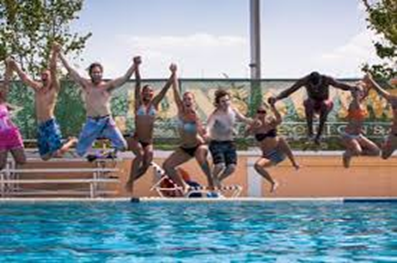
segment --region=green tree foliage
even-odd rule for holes
[[[362,0],[368,13],[367,21],[369,22],[368,28],[374,30],[377,34],[381,36],[381,40],[374,43],[377,55],[385,62],[379,65],[367,65],[363,68],[372,72],[377,78],[389,79],[397,76],[397,0],[379,0],[372,4],[367,0]]]
[[[74,20],[79,18],[77,14],[82,8],[83,4],[83,0],[0,0],[0,60],[2,60],[8,55],[12,55],[21,65],[24,70],[33,75],[38,74],[42,69],[47,67],[47,63],[50,53],[51,46],[54,40],[62,43],[65,53],[74,53],[78,54],[84,48],[86,41],[91,35],[91,33],[81,36],[76,33],[72,33],[70,29],[70,23]]]

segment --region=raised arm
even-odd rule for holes
[[[183,102],[180,95],[179,88],[178,80],[175,71],[172,83],[172,86],[174,97],[175,102],[178,108],[178,111],[182,111],[183,109]]]
[[[305,77],[300,79],[294,84],[289,88],[285,90],[280,93],[275,97],[274,98],[276,101],[279,100],[283,99],[289,96],[293,93],[295,92],[307,83],[307,76]]]
[[[52,84],[54,89],[58,90],[60,89],[60,85],[59,80],[57,77],[57,64],[58,54],[59,50],[57,46],[56,47],[57,43],[54,43],[54,44],[51,51],[51,55],[50,59],[49,66],[51,77]]]
[[[5,71],[4,80],[2,84],[0,84],[0,100],[1,98],[4,102],[5,101],[8,94],[10,83],[10,82],[12,75],[12,70],[9,59],[7,58],[5,61]]]
[[[136,109],[137,111],[141,104],[141,77],[139,68],[139,64],[136,65],[135,74],[135,89],[134,93],[135,105],[135,111]]]
[[[346,84],[342,82],[340,82],[333,78],[328,76],[325,76],[326,79],[328,84],[336,88],[341,89],[346,91],[350,91],[354,88],[350,85]]]
[[[373,78],[370,74],[367,74],[364,78],[364,82],[368,84],[373,88],[374,88],[379,95],[383,97],[387,100],[390,101],[393,96],[387,91],[380,86]]]
[[[8,58],[8,62],[12,69],[14,69],[17,73],[22,82],[26,85],[32,88],[37,91],[37,89],[38,91],[41,87],[40,83],[31,79],[19,66],[15,61],[14,59],[10,58]]]
[[[137,65],[141,63],[141,58],[138,56],[133,58],[133,63],[129,68],[125,74],[121,77],[114,79],[106,83],[106,86],[105,86],[108,91],[112,91],[117,88],[121,86],[127,82],[131,77],[134,72],[136,71]]]
[[[171,64],[169,68],[171,72],[171,74],[165,85],[159,93],[154,97],[153,102],[154,106],[157,108],[159,104],[164,97],[171,86],[173,82],[176,75],[177,68],[176,64]]]
[[[61,48],[59,44],[55,44],[54,47],[58,54],[61,61],[63,65],[66,69],[71,78],[83,88],[85,88],[88,84],[88,80],[80,76],[78,72],[69,65],[69,63],[64,56],[65,55],[61,52]]]
[[[275,119],[273,123],[277,126],[281,124],[282,121],[282,117],[280,113],[275,106],[274,102],[273,104],[270,105],[270,108],[274,115]]]

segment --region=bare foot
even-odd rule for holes
[[[131,180],[127,181],[127,182],[125,186],[125,190],[129,193],[132,193],[133,192],[132,189],[133,185],[133,181]]]
[[[77,137],[70,136],[69,138],[68,136],[68,142],[73,143],[77,143],[78,141]]]
[[[219,180],[219,179],[214,177],[213,179],[214,187],[219,188],[221,188],[221,184]]]
[[[293,166],[296,170],[299,170],[301,166],[297,163],[294,163]]]
[[[275,180],[272,184],[271,182],[271,186],[270,191],[271,193],[275,192],[279,185],[280,184],[276,181]]]
[[[343,161],[343,165],[345,168],[349,168],[350,167],[351,157],[350,155],[346,154],[346,152],[345,152],[342,157]]]

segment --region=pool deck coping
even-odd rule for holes
[[[200,203],[205,202],[209,203],[224,202],[331,202],[338,203],[371,202],[378,202],[397,203],[397,197],[301,197],[265,198],[267,197],[261,198],[244,197],[236,198],[172,198],[150,197],[146,197],[132,198],[128,197],[112,198],[22,198],[7,197],[3,198],[0,198],[0,203],[27,203],[31,202],[35,203],[56,202],[120,202],[143,203],[174,203],[183,202]]]

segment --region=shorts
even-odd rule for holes
[[[361,136],[361,134],[349,134],[345,132],[343,134],[342,132],[342,137],[346,139],[353,139],[351,140],[355,139],[359,139]]]
[[[274,164],[277,164],[285,160],[286,157],[284,153],[281,152],[276,149],[275,149],[271,151],[265,154],[266,153],[263,153],[263,157],[269,160]]]
[[[211,141],[209,145],[209,149],[211,153],[213,161],[214,164],[225,163],[226,166],[232,164],[237,164],[237,154],[236,147],[233,141]]]
[[[319,113],[324,104],[328,112],[332,110],[333,106],[333,102],[331,99],[323,100],[314,100],[309,98],[305,100],[304,103],[305,108],[314,109],[312,110],[316,113]]]
[[[43,156],[48,154],[52,154],[54,153],[62,147],[62,137],[59,125],[54,117],[51,119],[46,121],[46,122],[39,124],[38,128],[37,139],[39,152],[40,156]]]
[[[112,147],[118,150],[125,150],[127,147],[127,143],[119,129],[117,128],[115,123],[113,119],[109,116],[104,116],[96,118],[88,117],[86,122],[80,134],[76,148],[76,151],[79,156],[84,156],[95,140],[99,138],[106,138],[110,140],[112,144]]]
[[[192,147],[186,147],[180,146],[179,148],[184,152],[190,156],[193,157],[195,157],[195,153],[200,146],[200,143],[199,145]]]
[[[16,126],[12,126],[6,129],[0,129],[0,151],[7,151],[15,149],[20,149],[24,148],[22,137],[19,130]]]

